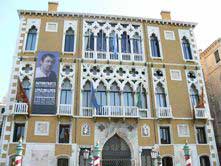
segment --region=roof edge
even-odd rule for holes
[[[88,17],[106,19],[104,18],[111,19],[127,20],[134,21],[143,21],[151,23],[168,24],[176,25],[181,26],[185,26],[194,28],[197,24],[198,23],[192,22],[181,21],[171,20],[157,19],[141,17],[128,16],[114,15],[103,14],[87,13],[69,12],[52,12],[36,10],[17,10],[19,16],[20,18],[22,14],[38,15],[42,15],[59,16],[67,16]]]

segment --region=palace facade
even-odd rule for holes
[[[0,161],[1,166],[13,166],[16,146],[21,136],[23,141],[23,166],[82,166],[87,164],[88,160],[84,158],[85,149],[92,150],[95,143],[99,142],[103,165],[115,165],[150,166],[153,162],[151,154],[154,146],[162,158],[162,166],[185,165],[183,147],[187,140],[191,152],[192,166],[218,166],[219,162],[203,76],[193,31],[196,23],[172,20],[169,11],[161,11],[161,19],[80,13],[64,12],[57,11],[58,4],[54,2],[49,2],[48,11],[26,10],[18,10],[20,25],[13,66],[3,128]],[[21,95],[24,90],[25,96]]]

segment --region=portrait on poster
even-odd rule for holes
[[[35,114],[55,114],[56,112],[56,104],[57,84],[58,78],[59,58],[59,53],[57,52],[52,52],[40,51],[38,55],[36,68],[35,75],[35,81],[34,96],[32,109],[32,113]]]

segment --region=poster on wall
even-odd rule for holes
[[[32,108],[32,114],[56,114],[56,97],[58,77],[59,61],[59,53],[57,52],[52,52],[40,51],[38,54],[35,75],[35,84],[33,101]]]

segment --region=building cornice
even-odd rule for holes
[[[128,21],[143,22],[161,24],[165,24],[179,26],[190,27],[194,28],[197,24],[198,23],[192,22],[179,21],[171,20],[157,19],[141,17],[124,16],[116,15],[106,15],[102,14],[84,13],[66,12],[50,12],[46,11],[30,10],[18,10],[18,14],[20,18],[23,15],[39,15],[44,16],[42,15],[59,17],[57,16],[80,17],[87,18],[106,19],[111,19],[123,21]]]
[[[221,44],[221,38],[219,38],[216,40],[211,44],[203,51],[200,53],[200,57],[203,58],[201,57],[206,57],[210,55],[208,54],[209,52],[210,51],[215,48],[218,44]]]

